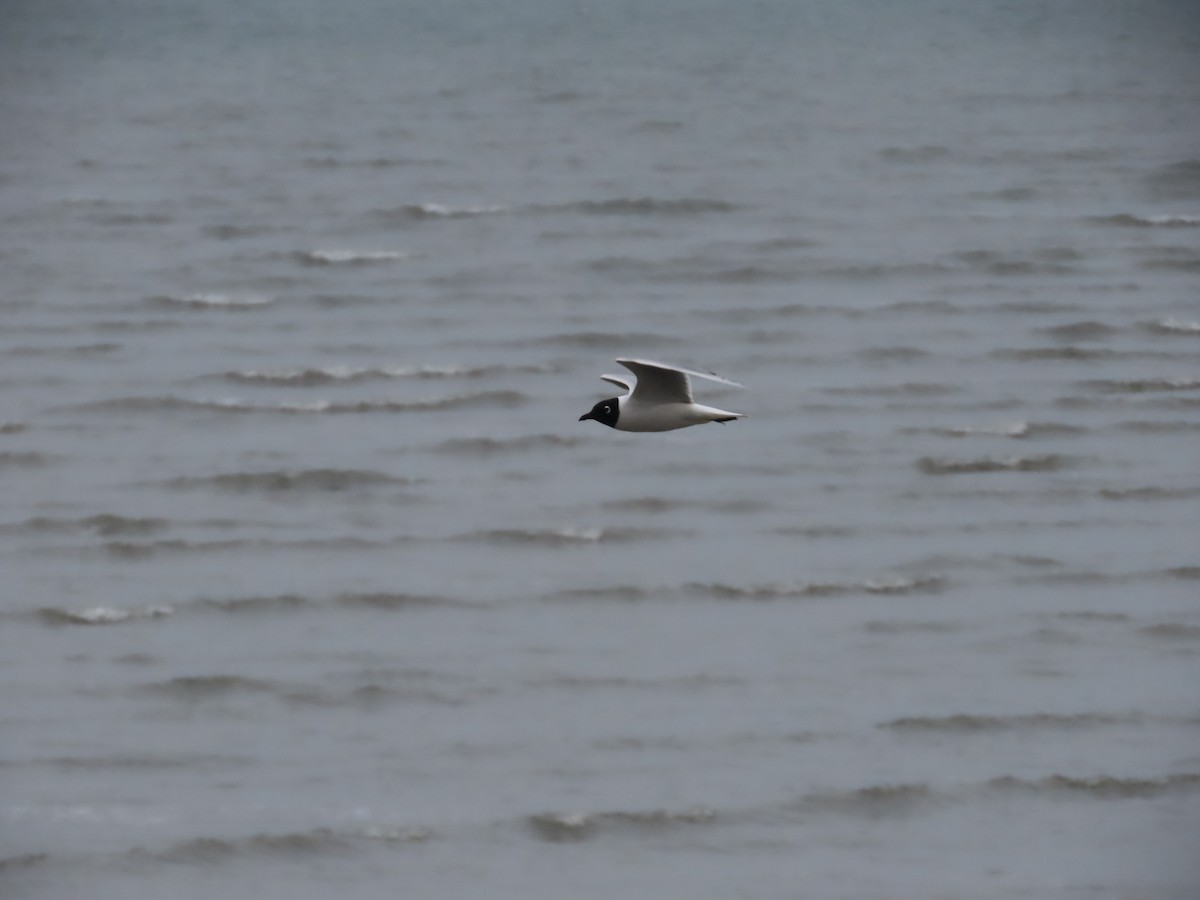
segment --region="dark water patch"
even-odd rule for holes
[[[132,855],[164,862],[197,865],[213,865],[241,858],[258,859],[271,857],[304,860],[323,855],[346,855],[352,853],[361,842],[380,841],[392,844],[420,843],[431,839],[432,831],[420,828],[372,828],[348,831],[329,828],[320,828],[309,831],[282,833],[262,833],[236,838],[203,837],[190,839],[162,850],[136,850]]]
[[[256,761],[253,757],[219,754],[183,753],[177,755],[133,754],[119,754],[111,756],[71,756],[40,759],[20,764],[45,766],[64,770],[103,771],[193,769],[200,767],[221,767],[253,765]]]
[[[1142,215],[1127,213],[1122,213],[1105,216],[1088,216],[1087,221],[1095,224],[1124,227],[1147,228],[1191,228],[1200,227],[1200,216],[1194,215],[1182,215],[1162,214]]]
[[[1143,627],[1139,629],[1139,633],[1152,638],[1173,641],[1195,641],[1200,640],[1200,625],[1195,625],[1177,622],[1168,622]]]
[[[915,463],[918,470],[927,475],[948,475],[1011,472],[1051,472],[1060,471],[1075,464],[1074,458],[1056,454],[1003,457],[986,457],[962,459],[952,459],[933,457],[923,457]]]
[[[1079,387],[1104,393],[1117,394],[1131,394],[1176,391],[1187,391],[1200,390],[1200,378],[1180,376],[1176,377],[1142,378],[1138,379],[1096,379],[1079,382]]]
[[[1188,274],[1200,273],[1200,253],[1189,247],[1165,247],[1157,248],[1140,260],[1139,267],[1148,271],[1176,272]]]
[[[277,232],[281,229],[274,226],[255,224],[242,224],[221,223],[201,229],[204,235],[218,240],[227,241],[256,237]]]
[[[1038,779],[1026,779],[1013,776],[1003,776],[989,780],[986,785],[994,790],[1052,796],[1070,795],[1104,799],[1152,798],[1165,795],[1179,795],[1200,789],[1200,774],[1183,773],[1157,778],[1127,778],[1108,776],[1100,776],[1089,778],[1057,774]]]
[[[393,611],[416,609],[464,607],[475,605],[464,600],[437,595],[425,595],[400,592],[364,592],[360,593],[340,593],[332,600],[337,607]]]
[[[1145,717],[1137,713],[1116,714],[1094,713],[1066,714],[1034,713],[1034,714],[994,715],[961,714],[929,717],[904,717],[880,723],[878,727],[912,733],[992,733],[1002,731],[1023,731],[1069,729],[1080,729],[1143,724]]]
[[[1103,499],[1122,502],[1153,502],[1190,500],[1200,496],[1200,487],[1184,488],[1167,488],[1155,486],[1145,486],[1128,488],[1110,488],[1098,490],[1097,495]]]
[[[356,158],[329,156],[314,156],[305,158],[302,162],[306,167],[318,169],[383,170],[410,167],[427,167],[438,168],[450,165],[446,160],[429,158],[399,156]]]
[[[521,346],[535,345],[606,349],[616,352],[622,348],[633,347],[656,347],[664,345],[682,343],[682,338],[672,335],[638,332],[579,331],[548,335],[520,341]]]
[[[853,536],[859,533],[860,529],[848,526],[828,525],[822,525],[806,526],[797,525],[793,526],[782,526],[772,529],[771,533],[787,536],[794,536],[811,540],[830,539],[840,539]]]
[[[83,518],[34,517],[23,522],[0,525],[0,533],[73,533],[88,532],[104,536],[129,535],[144,535],[164,530],[169,526],[167,520],[156,518],[130,517],[106,513]]]
[[[1069,274],[1078,270],[1072,263],[1082,259],[1081,254],[1071,248],[1045,248],[1023,256],[1017,256],[989,250],[971,250],[952,254],[955,260],[977,271],[994,276],[1022,276],[1048,274]]]
[[[1170,568],[1165,570],[1165,574],[1171,577],[1186,580],[1200,580],[1200,566],[1181,566]]]
[[[415,480],[372,470],[317,468],[300,470],[274,470],[228,473],[206,476],[183,476],[163,482],[164,486],[180,490],[213,489],[238,493],[253,492],[337,492],[412,485]]]
[[[1144,183],[1150,195],[1162,200],[1200,200],[1200,159],[1188,159],[1164,165],[1144,175]]]
[[[577,446],[588,442],[582,438],[567,437],[559,434],[548,433],[510,438],[501,438],[481,437],[448,439],[434,446],[436,452],[465,456],[488,457],[513,453],[523,454],[544,449],[563,449]]]
[[[943,145],[922,145],[910,147],[890,146],[882,149],[879,154],[883,161],[907,164],[913,164],[933,162],[943,160],[950,155],[950,149]]]
[[[1004,348],[990,351],[988,355],[993,358],[1020,361],[1051,361],[1055,360],[1070,361],[1086,361],[1109,360],[1116,358],[1129,358],[1139,356],[1136,354],[1104,348],[1087,348],[1070,345],[1062,347],[1017,348]]]
[[[800,811],[808,812],[815,811],[867,816],[872,818],[908,815],[934,802],[936,798],[936,792],[925,783],[902,783],[870,786],[854,790],[810,793],[791,804]]]
[[[633,198],[617,198],[602,200],[584,200],[553,206],[537,206],[529,208],[536,211],[577,213],[605,216],[655,216],[688,217],[718,213],[728,213],[741,209],[738,205],[720,200],[705,198],[681,198],[669,199],[646,197]]]
[[[1121,623],[1128,622],[1131,618],[1128,614],[1120,613],[1097,612],[1084,610],[1085,611],[1069,611],[1056,613],[1054,618],[1076,622]]]
[[[1012,421],[993,425],[967,425],[961,426],[908,428],[900,429],[903,434],[922,434],[929,433],[944,437],[957,438],[982,437],[989,438],[999,437],[1013,439],[1025,439],[1045,437],[1067,437],[1088,433],[1086,428],[1061,423]]]
[[[896,635],[912,633],[933,634],[948,634],[962,631],[962,626],[956,623],[949,622],[914,620],[872,620],[863,624],[862,629],[869,634]]]
[[[255,295],[232,295],[212,293],[194,293],[186,295],[177,295],[173,294],[157,295],[147,298],[146,303],[151,307],[210,311],[247,311],[268,308],[273,302],[272,298]]]
[[[48,862],[50,858],[48,854],[42,853],[31,853],[12,857],[0,858],[0,873],[12,872],[33,867]]]
[[[758,512],[769,507],[767,502],[746,498],[740,498],[704,500],[662,497],[658,496],[623,497],[601,503],[603,509],[626,513],[639,513],[657,515],[675,511],[695,509],[708,510],[734,515]]]
[[[1180,433],[1187,433],[1200,431],[1200,422],[1189,420],[1132,420],[1118,423],[1115,427],[1123,430],[1146,433],[1161,433],[1165,434]]]
[[[16,421],[0,421],[0,435],[9,435],[22,433],[28,430],[28,424]]]
[[[856,357],[865,361],[882,363],[891,362],[908,362],[929,357],[929,352],[916,347],[899,346],[890,346],[870,347],[856,352]]]
[[[181,676],[165,681],[144,685],[142,689],[146,692],[175,700],[193,702],[233,696],[256,695],[277,695],[289,688],[285,685],[274,681],[227,674],[199,676]]]
[[[312,599],[298,594],[270,595],[224,598],[201,598],[192,603],[197,608],[235,614],[270,614],[295,611],[316,604]]]
[[[35,451],[6,451],[0,453],[0,470],[7,468],[40,468],[50,465],[56,461],[58,457],[46,453]]]
[[[95,342],[93,343],[62,346],[30,345],[13,347],[8,351],[10,355],[21,357],[41,357],[73,359],[82,356],[98,356],[117,352],[125,348],[123,344],[114,342]]]
[[[1086,320],[1040,329],[1041,332],[1053,338],[1067,342],[1084,341],[1098,341],[1107,339],[1119,333],[1119,329],[1102,322],[1091,320]]]
[[[686,284],[692,283],[745,284],[791,282],[802,276],[797,267],[773,264],[733,262],[716,257],[705,255],[652,259],[624,256],[609,256],[587,262],[582,265],[587,271],[629,280]]]
[[[620,811],[585,813],[543,813],[527,816],[524,823],[536,838],[552,843],[579,842],[606,833],[620,833],[636,835],[648,832],[659,833],[680,828],[714,823],[718,818],[714,810],[703,807],[681,810]]]
[[[168,617],[174,613],[174,609],[166,605],[157,605],[130,609],[110,606],[98,606],[80,609],[72,609],[61,607],[44,607],[36,610],[35,615],[38,620],[47,625],[71,625],[98,626],[113,625]]]
[[[110,541],[103,544],[102,549],[109,555],[119,560],[136,561],[167,555],[220,553],[231,552],[261,552],[276,551],[289,552],[356,551],[386,549],[396,546],[399,540],[383,541],[347,536],[333,538],[290,541],[281,541],[261,539],[237,539],[202,541],[191,541],[179,539],[137,542],[127,541]]]
[[[1038,198],[1038,191],[1032,187],[1024,186],[1014,186],[1012,187],[990,191],[973,192],[968,195],[971,199],[986,200],[991,200],[1012,203],[1026,202]]]

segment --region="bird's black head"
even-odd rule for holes
[[[619,405],[617,397],[598,402],[591,410],[580,417],[579,421],[592,419],[615,429],[619,414]]]

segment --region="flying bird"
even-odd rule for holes
[[[714,374],[685,369],[645,360],[618,358],[617,362],[632,372],[638,378],[634,388],[623,376],[601,375],[602,379],[624,389],[626,393],[622,396],[600,401],[591,410],[580,417],[579,421],[594,420],[617,430],[635,432],[652,432],[667,431],[709,422],[725,422],[744,417],[741,413],[727,411],[694,403],[689,378],[694,376],[737,387],[742,386]]]

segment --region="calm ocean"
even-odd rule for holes
[[[375,898],[672,898],[1192,900],[1200,887],[1200,8],[1190,2],[853,2],[500,2],[14,0],[0,24],[0,887],[4,898],[343,900]],[[614,390],[599,379],[624,355],[714,370],[747,386],[696,383],[697,399],[750,418],[663,434],[622,434],[577,417]]]

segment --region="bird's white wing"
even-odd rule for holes
[[[607,374],[599,376],[604,380],[617,386],[625,390],[627,394],[632,392],[632,386],[627,380],[619,376]]]
[[[634,399],[648,403],[660,403],[669,402],[692,403],[692,396],[688,376],[690,375],[737,387],[741,385],[711,373],[679,368],[651,361],[620,358],[616,361],[627,368],[637,376],[637,384],[633,392]]]

